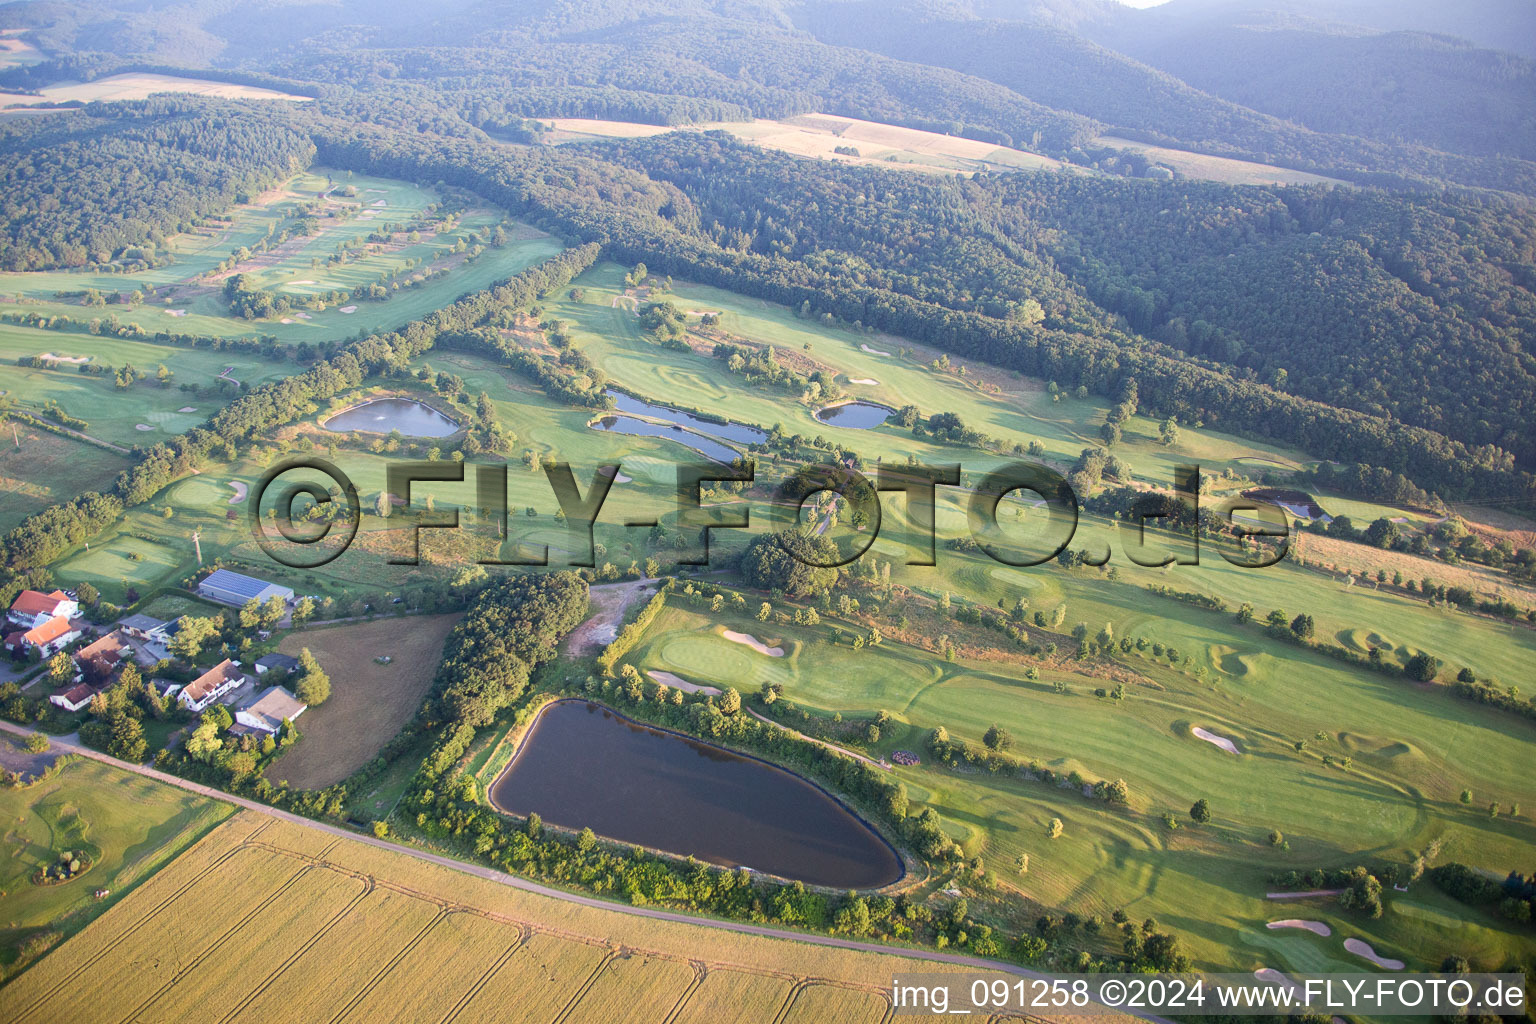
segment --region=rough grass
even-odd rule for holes
[[[0,425],[0,531],[9,530],[27,516],[88,491],[104,491],[110,488],[116,476],[130,464],[129,458],[98,446],[20,423]],[[11,426],[17,428],[13,437]]]
[[[541,897],[350,840],[309,842],[307,828],[243,812],[156,876],[155,881],[10,985],[3,995],[17,1023],[96,1019],[106,1005],[143,1019],[396,1021],[455,1019],[545,1024],[557,1021],[773,1020],[795,991],[790,1020],[880,1020],[889,1007],[881,993],[892,972],[957,970],[891,956],[816,947],[625,915]]]
[[[71,935],[117,903],[148,876],[229,814],[229,806],[148,781],[94,762],[82,761],[66,765],[57,776],[25,789],[0,789],[0,821],[4,821],[4,853],[0,866],[0,976],[8,976],[24,965],[21,949],[29,942]],[[34,871],[53,862],[61,850],[88,847],[93,853],[94,865],[75,879],[59,885],[35,886],[28,881]],[[96,889],[109,889],[112,896],[100,901],[92,896]]]
[[[303,738],[267,769],[268,778],[299,788],[322,788],[343,779],[372,758],[417,711],[441,657],[443,640],[458,618],[455,614],[388,618],[300,631],[284,636],[278,650],[296,657],[307,647],[331,678],[331,697],[326,703],[306,710],[296,723]],[[381,666],[374,659],[387,654],[393,661]]]

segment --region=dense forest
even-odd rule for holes
[[[1296,445],[1320,457],[1367,464],[1446,497],[1525,494],[1536,449],[1527,429],[1535,393],[1529,338],[1536,337],[1536,218],[1516,201],[1472,193],[1401,194],[1311,187],[1261,188],[1042,173],[946,178],[806,161],[748,146],[720,133],[683,133],[602,146],[511,148],[469,135],[453,139],[329,118],[322,105],[251,104],[187,100],[114,105],[111,117],[73,114],[30,118],[24,139],[96,133],[90,174],[130,181],[137,166],[185,167],[191,152],[237,150],[256,168],[288,166],[309,153],[334,166],[468,189],[575,242],[596,242],[612,257],[890,332],[1113,398],[1134,377],[1146,411]],[[64,187],[80,170],[76,162],[30,151],[8,159],[8,171],[46,195],[51,244],[90,247],[64,226],[100,221],[101,193]],[[189,216],[188,186],[135,193],[136,219],[114,225],[113,245],[148,245]]]
[[[5,118],[0,128],[0,269],[21,270],[106,263],[133,245],[149,256],[166,237],[228,208],[313,161],[314,144],[295,126],[267,119],[251,108],[231,105],[216,109],[171,98],[128,105],[92,104],[76,116]]]

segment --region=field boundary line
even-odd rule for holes
[[[525,946],[531,934],[525,929],[520,929],[520,934],[489,966],[454,1005],[449,1008],[436,1024],[451,1024],[458,1015],[483,989],[500,969]]]
[[[237,1018],[247,1007],[273,984],[338,923],[348,916],[375,889],[369,877],[363,890],[328,920],[297,949],[262,980],[258,986],[244,997],[220,1019],[219,1024],[224,1024]]]
[[[551,1020],[549,1024],[564,1024],[604,970],[620,950],[608,946],[608,952],[601,958],[587,978],[576,990],[568,1000],[560,1012]]]
[[[439,923],[447,918],[451,911],[440,909],[437,914],[356,992],[348,1002],[330,1018],[330,1024],[335,1024],[346,1017],[423,939],[437,927]]]

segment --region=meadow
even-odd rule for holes
[[[392,329],[447,305],[463,294],[478,291],[560,251],[559,241],[486,206],[453,202],[437,191],[399,181],[313,167],[218,219],[167,240],[164,251],[172,258],[164,266],[129,272],[53,271],[0,274],[4,311],[87,320],[112,316],[152,334],[159,331],[220,337],[274,337],[285,343],[336,341]],[[221,290],[232,273],[247,274],[247,287],[280,293],[295,304],[292,312],[251,321],[232,315]],[[321,206],[314,234],[295,236],[265,252],[255,251],[259,243],[286,227],[291,229],[312,203]],[[378,284],[388,288],[387,297],[318,305],[308,310],[302,303],[331,292]],[[486,237],[499,225],[507,233],[505,245],[488,247],[472,262],[455,249]],[[421,223],[415,234],[395,230],[384,243],[365,243],[365,237],[390,225],[401,227]],[[87,289],[124,300],[100,306],[81,305]],[[246,256],[221,271],[220,265],[242,250]],[[334,263],[333,256],[345,249],[347,260]],[[129,301],[135,291],[143,294],[140,302]],[[435,271],[416,285],[407,282]]]
[[[557,142],[644,137],[675,130],[724,131],[753,144],[791,154],[850,163],[892,167],[929,173],[982,172],[1069,167],[1060,161],[1034,153],[965,138],[831,114],[813,113],[779,120],[761,119],[739,122],[720,122],[677,128],[595,119],[571,118],[548,118],[550,140]]]
[[[400,619],[385,619],[307,629],[286,634],[278,647],[281,652],[296,657],[307,647],[332,680],[331,696],[324,704],[307,709],[296,723],[304,740],[287,750],[266,771],[267,778],[301,789],[321,789],[338,782],[366,763],[417,713],[441,657],[443,641],[458,615],[423,616]],[[389,664],[379,664],[378,657],[389,657]]]
[[[11,978],[47,950],[75,934],[128,897],[151,876],[229,815],[232,807],[91,761],[77,760],[62,767],[57,774],[26,788],[0,788],[0,820],[4,820],[5,857],[0,862],[0,977]],[[65,850],[86,854],[89,865],[80,875],[59,884],[34,885],[32,874],[55,863]],[[97,891],[106,890],[109,895],[97,899]]]
[[[186,1019],[257,1021],[280,1015],[350,1022],[442,1020],[659,1022],[719,1020],[722,1012],[753,1020],[880,1022],[888,1017],[890,972],[948,973],[959,969],[886,955],[803,945],[684,924],[635,918],[527,893],[358,841],[341,839],[247,811],[240,813],[176,860],[93,925],[5,988],[4,997],[16,1024],[79,1020]]]
[[[9,530],[27,516],[91,490],[103,491],[110,487],[117,475],[131,464],[129,457],[103,447],[16,421],[0,425],[0,531]]]

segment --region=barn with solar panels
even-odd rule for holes
[[[274,595],[282,597],[286,602],[293,602],[295,594],[291,588],[224,569],[217,569],[197,585],[199,595],[213,601],[237,607],[241,607],[254,598],[259,603],[265,603]]]

